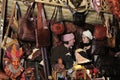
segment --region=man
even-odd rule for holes
[[[73,56],[71,56],[75,53],[72,53],[72,47],[74,46],[75,38],[74,34],[72,33],[66,33],[68,34],[64,34],[62,37],[63,44],[61,44],[61,45],[54,48],[52,48],[51,53],[51,66],[53,67],[56,63],[59,57],[60,58],[64,61],[63,62],[64,66],[65,64],[65,69],[70,69],[73,65]]]

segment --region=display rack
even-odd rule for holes
[[[65,9],[68,8],[64,5],[63,1],[64,3],[64,1],[74,9],[78,11],[78,12],[82,12],[81,9],[83,7],[85,6],[85,8],[83,9],[88,10],[94,12],[95,12],[94,8],[93,10],[90,3],[90,0],[83,0],[79,7],[81,8],[76,9],[75,8],[71,2],[71,0],[12,0],[12,1],[10,0],[11,1],[8,0],[9,4],[8,3],[9,9],[7,9],[8,11],[7,10],[8,13],[6,14],[10,15],[10,11],[12,11],[11,8],[12,5],[11,5],[13,2],[14,1],[18,1],[20,4],[22,11],[22,13],[23,15],[26,10],[26,6],[23,5],[23,2],[27,4],[28,4],[34,1],[36,2],[40,2],[45,4],[45,6],[47,6],[51,8],[49,12],[51,12],[52,8],[55,6],[62,6],[64,10]],[[101,7],[100,11],[103,12],[111,14],[110,13],[110,12],[108,8],[108,4],[107,4],[106,0],[100,0],[101,2]]]
[[[70,0],[35,0],[36,2],[40,2],[46,4],[58,6],[62,6],[65,7],[65,5],[61,2],[65,2],[69,4],[67,5],[69,5],[73,8],[74,8],[73,5]],[[105,0],[100,0],[101,2],[101,10],[99,11],[103,12],[107,12],[108,14],[109,11],[108,6],[106,5],[108,5]],[[87,5],[87,9],[89,10],[93,10],[91,6],[90,5],[90,0],[83,0],[80,6],[80,7],[84,5]],[[79,9],[74,9],[77,10],[79,13],[80,9]]]

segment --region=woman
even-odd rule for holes
[[[89,30],[85,30],[84,32],[83,30],[82,37],[82,41],[79,45],[79,48],[81,48],[87,53],[88,59],[93,60],[93,56],[91,52],[92,52],[92,41],[93,37],[91,31]]]

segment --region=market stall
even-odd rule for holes
[[[120,74],[119,70],[120,70],[117,66],[120,66],[119,62],[120,56],[119,51],[120,53],[120,44],[119,40],[120,34],[120,15],[119,0],[111,1],[113,0],[12,0],[14,1],[8,0],[0,0],[0,13],[1,11],[0,18],[0,41],[1,45],[0,50],[0,70],[6,74],[0,74],[8,77],[13,80],[27,80],[25,79],[32,80],[57,80],[61,79],[68,80],[84,80],[103,79],[101,80],[109,79],[113,80],[117,78]],[[56,65],[55,71],[51,60],[54,51],[56,51],[57,53],[62,52],[58,47],[63,44],[68,45],[72,51],[66,51],[66,56],[71,55],[75,62],[70,69],[66,68],[67,64],[65,63],[62,71],[56,69],[60,67]],[[74,37],[69,36],[67,39],[67,35],[64,39],[64,34],[74,33],[75,42],[73,39],[73,45],[69,46],[69,40],[69,39]],[[84,45],[83,37],[87,37],[89,43]],[[56,54],[56,58],[62,58],[63,62],[64,62],[63,56],[59,56]],[[68,58],[68,64],[69,62],[69,58],[65,57],[65,61]],[[89,55],[86,57],[83,53]],[[76,50],[77,52],[79,54],[76,54]],[[54,50],[52,51],[52,49],[56,49]]]

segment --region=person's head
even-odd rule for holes
[[[14,69],[18,69],[18,68],[20,64],[20,60],[18,59],[11,59],[11,63],[14,68]]]
[[[72,47],[73,46],[75,41],[75,37],[73,33],[66,33],[68,34],[64,34],[62,37],[62,42],[63,40],[64,44],[68,45],[68,47]]]
[[[85,30],[87,31],[83,31],[82,38],[83,43],[88,43],[93,39],[92,32],[91,34],[90,30]]]
[[[20,58],[22,57],[23,53],[22,47],[21,49],[18,45],[13,44],[15,45],[10,46],[10,49],[12,50],[8,51],[9,50],[6,51],[7,55],[8,59],[9,57],[10,62],[12,65],[14,69],[18,69],[18,68],[20,65]]]
[[[58,58],[58,64],[63,64],[63,62],[62,58]]]

